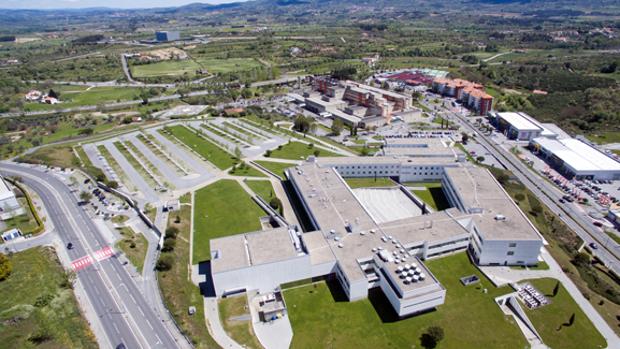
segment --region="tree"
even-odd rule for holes
[[[86,191],[82,191],[80,194],[80,200],[82,200],[84,202],[88,202],[92,199],[92,195],[91,193]]]
[[[588,266],[590,263],[590,258],[587,253],[581,252],[579,253],[573,257],[572,262],[575,266],[580,267]]]
[[[424,348],[430,349],[435,348],[440,341],[444,338],[444,332],[442,328],[438,326],[430,326],[426,331],[421,337],[421,343]]]
[[[461,136],[462,136],[461,140],[463,144],[467,144],[467,143],[469,139],[469,135],[467,133],[463,132],[462,132]]]
[[[279,198],[275,197],[273,197],[270,201],[269,204],[272,209],[277,210],[281,213],[282,213],[282,204]]]
[[[4,254],[0,253],[0,281],[7,279],[10,275],[12,271],[12,264],[9,258]]]
[[[238,160],[240,160],[242,156],[242,152],[240,148],[238,146],[237,147],[236,146],[234,150],[235,158]]]
[[[172,255],[168,254],[163,254],[157,262],[156,267],[157,271],[167,271],[171,269],[174,263],[174,258]]]
[[[171,226],[167,228],[166,227],[165,233],[167,239],[168,237],[174,240],[177,236],[179,232],[179,230],[177,227]]]
[[[112,181],[108,181],[107,184],[108,187],[113,189],[117,189],[119,185],[117,181],[111,180]]]
[[[525,195],[521,193],[517,193],[515,196],[515,200],[519,201],[523,201],[525,199]]]
[[[342,130],[344,127],[344,123],[339,119],[335,119],[332,124],[331,129],[332,133],[334,136],[338,136],[341,134]]]
[[[59,94],[52,89],[50,89],[48,93],[48,96],[54,98],[59,99]]]
[[[298,115],[294,120],[294,124],[293,128],[297,131],[306,134],[310,129],[311,120],[310,119],[303,116],[304,115]]]
[[[264,155],[266,157],[270,157],[272,153],[272,152],[271,150],[267,150]]]
[[[166,238],[164,241],[164,243],[161,250],[163,252],[168,252],[173,251],[176,246],[176,239],[170,238]]]

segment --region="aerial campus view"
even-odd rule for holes
[[[302,348],[575,349],[620,348],[620,5],[619,1],[549,0],[269,0],[196,2],[181,0],[58,0],[0,1],[0,348]]]

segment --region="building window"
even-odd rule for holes
[[[514,251],[509,251],[508,250],[507,255],[510,256],[514,255]]]

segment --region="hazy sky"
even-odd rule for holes
[[[198,2],[214,4],[233,2],[244,1],[246,0],[207,0],[209,1],[199,0],[108,0],[104,1],[98,0],[13,0],[0,0],[0,8],[21,9],[41,9],[64,8],[106,7],[119,8],[140,8],[167,7],[178,6]]]

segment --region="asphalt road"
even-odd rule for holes
[[[128,348],[174,348],[178,346],[173,337],[148,305],[132,279],[118,259],[113,256],[78,271],[76,275],[84,286],[90,305],[98,316],[102,327],[111,346],[115,347],[122,343]],[[0,174],[12,176],[20,176],[25,184],[34,190],[40,197],[44,204],[58,234],[65,246],[71,241],[73,248],[67,251],[72,261],[89,255],[96,261],[94,252],[106,248],[108,244],[86,213],[78,204],[69,187],[53,175],[33,168],[7,163],[0,163]]]
[[[451,112],[447,113],[457,120],[470,132],[476,134],[476,140],[490,152],[548,207],[587,244],[595,242],[600,246],[591,252],[610,269],[620,276],[620,246],[603,232],[592,224],[591,220],[585,216],[570,204],[558,204],[559,200],[563,195],[551,184],[532,171],[511,154],[509,154],[492,140],[474,127],[462,116]]]

